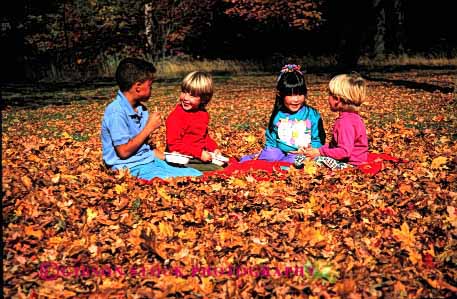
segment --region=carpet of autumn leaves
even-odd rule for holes
[[[366,123],[371,151],[386,153],[409,160],[405,163],[386,162],[384,170],[373,176],[352,169],[336,172],[310,165],[301,170],[291,168],[287,173],[254,171],[236,174],[230,177],[184,178],[146,185],[124,173],[112,173],[101,165],[100,125],[104,109],[115,95],[116,86],[56,92],[49,95],[53,102],[33,108],[8,105],[2,110],[3,234],[3,292],[6,298],[350,298],[452,298],[457,292],[457,143],[456,94],[408,88],[394,83],[396,79],[454,87],[457,71],[418,71],[372,74],[369,82],[370,96],[361,114]],[[237,157],[260,150],[264,141],[264,131],[274,99],[274,75],[216,77],[216,93],[208,108],[211,117],[210,130],[226,156]],[[335,115],[326,105],[328,74],[308,74],[309,104],[322,113],[328,140]],[[180,82],[164,83],[154,83],[152,99],[145,105],[152,109],[158,107],[165,117],[176,103]],[[163,149],[165,129],[163,126],[154,136],[157,147]],[[25,102],[35,91],[31,90],[15,98]],[[64,105],[53,105],[66,99],[75,99]]]

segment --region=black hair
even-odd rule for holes
[[[147,61],[141,59],[135,58],[126,58],[121,60],[117,68],[115,76],[118,85],[121,91],[127,91],[132,87],[135,82],[143,82],[147,80],[152,80],[156,71],[155,66],[151,63]]]
[[[297,95],[302,95],[307,96],[307,88],[304,76],[300,71],[288,71],[280,74],[278,78],[276,89],[276,97],[274,106],[269,121],[268,130],[272,131],[274,127],[274,123],[273,122],[275,117],[278,112],[284,109],[284,99],[286,96]]]

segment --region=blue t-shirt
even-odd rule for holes
[[[103,159],[107,166],[113,169],[129,168],[139,165],[146,164],[154,160],[155,156],[153,151],[149,145],[143,144],[134,155],[126,159],[121,159],[115,151],[115,147],[126,143],[140,133],[144,128],[148,120],[149,114],[145,107],[139,104],[136,112],[120,90],[118,92],[116,99],[106,107],[102,122],[101,131],[101,135]]]
[[[281,149],[284,152],[289,152],[300,147],[307,147],[308,145],[313,148],[320,148],[325,142],[325,133],[319,112],[313,108],[305,105],[299,110],[293,114],[283,111],[279,111],[274,118],[273,124],[274,126],[272,131],[267,127],[266,134],[266,147],[273,147]]]

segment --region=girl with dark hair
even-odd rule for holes
[[[321,147],[325,142],[325,133],[322,120],[318,111],[310,106],[306,105],[307,89],[304,75],[300,69],[300,66],[293,64],[288,64],[283,67],[277,79],[276,94],[276,99],[266,132],[266,143],[265,147],[259,154],[249,155],[241,158],[240,162],[242,162],[254,159],[270,161],[277,161],[294,163],[298,151],[308,147],[317,148]]]

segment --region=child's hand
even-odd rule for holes
[[[212,161],[212,157],[210,153],[208,151],[204,150],[203,149],[200,159],[201,160],[205,162],[207,162]]]
[[[222,154],[222,152],[218,149],[216,149],[212,152],[217,156],[221,156]]]
[[[303,147],[299,147],[298,150],[294,151],[290,151],[290,153],[295,154],[303,154],[301,155],[305,154],[305,152],[307,148]]]
[[[318,149],[314,148],[306,148],[308,149],[304,149],[303,154],[308,157],[312,159],[318,156],[320,156],[320,153]]]
[[[159,128],[161,124],[162,120],[161,116],[159,112],[153,112],[151,113],[150,114],[148,120],[145,127],[146,128],[151,132]]]

